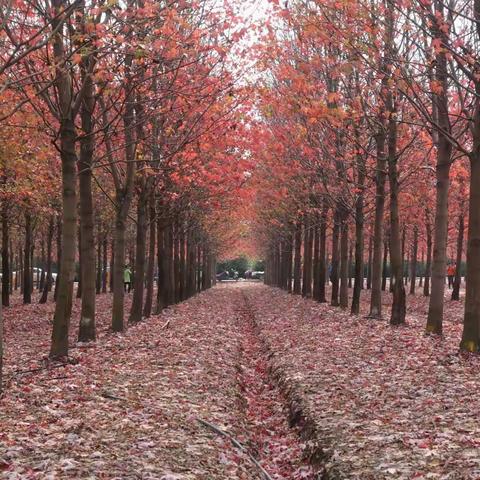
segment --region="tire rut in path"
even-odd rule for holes
[[[255,457],[272,479],[283,480],[312,479],[316,478],[311,467],[307,465],[303,459],[305,446],[301,441],[297,430],[290,428],[284,399],[280,391],[270,380],[268,370],[268,354],[263,347],[259,337],[254,312],[244,292],[238,291],[237,306],[236,310],[238,331],[240,335],[238,373],[237,381],[241,392],[241,410],[244,414],[247,437],[246,445],[251,454]],[[260,471],[259,478],[263,478]]]

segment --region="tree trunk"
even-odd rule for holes
[[[28,211],[25,214],[25,238],[24,259],[23,282],[23,304],[30,304],[31,302],[32,285],[31,270],[31,256],[32,234],[32,228],[31,215]]]
[[[375,214],[373,244],[373,257],[371,267],[371,289],[370,312],[369,316],[372,318],[382,318],[382,296],[381,292],[382,270],[382,258],[383,236],[384,220],[385,198],[386,165],[385,144],[386,140],[385,133],[382,129],[376,136],[377,149],[376,170],[376,183]]]
[[[14,254],[13,243],[11,239],[10,238],[9,255],[9,287],[10,285],[9,292],[11,296],[13,294],[14,282],[14,277],[13,272],[16,267],[14,264]]]
[[[364,271],[363,253],[364,247],[364,193],[365,171],[365,164],[362,158],[357,159],[359,193],[356,200],[355,211],[355,252],[354,281],[354,285],[352,297],[351,314],[360,314],[360,302]]]
[[[302,287],[301,286],[301,254],[302,238],[301,223],[297,222],[295,229],[295,247],[294,270],[293,293],[298,295],[301,294]]]
[[[202,247],[200,243],[199,243],[197,247],[197,293],[201,293],[202,277],[202,267],[201,263],[202,255]]]
[[[146,245],[147,215],[148,192],[144,186],[141,191],[137,203],[137,219],[136,242],[135,267],[135,287],[133,293],[133,298],[129,321],[131,323],[137,323],[141,321],[144,296],[145,263],[146,255]]]
[[[475,144],[475,150],[470,159],[470,187],[467,250],[466,292],[463,333],[460,348],[465,351],[476,352],[480,351],[480,237],[480,141],[477,137]],[[476,121],[479,122],[479,114],[477,111],[477,117]],[[480,127],[477,123],[477,133]]]
[[[414,234],[412,251],[411,264],[410,294],[413,295],[415,294],[416,283],[417,271],[417,267],[418,245],[418,228],[416,225],[414,228]]]
[[[42,291],[44,286],[45,280],[46,262],[45,241],[45,236],[43,232],[42,231],[41,246],[41,270],[40,277],[39,281],[37,285],[37,290]]]
[[[21,270],[20,265],[19,257],[17,255],[15,264],[16,272],[16,273],[14,281],[14,290],[17,291],[19,287],[19,279]]]
[[[326,254],[327,232],[327,226],[328,206],[326,202],[324,201],[322,212],[320,227],[319,240],[320,243],[319,248],[319,284],[318,301],[323,303],[327,303],[326,294],[327,269],[326,267]]]
[[[75,146],[76,136],[73,118],[62,119],[60,133],[61,145],[63,200],[60,268],[57,280],[57,298],[54,316],[50,354],[50,358],[68,357],[68,339],[72,305],[76,246],[77,212],[77,199],[76,188],[77,174],[76,170],[77,160]]]
[[[108,246],[107,233],[104,234],[103,243],[103,257],[102,278],[102,292],[103,294],[107,293],[107,276],[108,254]]]
[[[47,235],[47,253],[46,260],[47,264],[46,269],[46,279],[40,300],[39,301],[40,304],[45,304],[48,298],[48,294],[51,289],[52,281],[52,248],[54,232],[54,219],[52,215],[49,223]]]
[[[457,241],[456,264],[456,268],[455,277],[451,299],[453,301],[460,301],[461,273],[461,268],[463,248],[464,230],[464,216],[463,212],[459,215],[458,234]]]
[[[286,288],[289,293],[292,293],[293,287],[292,277],[293,273],[293,238],[292,234],[289,234],[286,244],[287,246],[287,257],[286,261],[287,263],[286,276],[287,274]]]
[[[96,299],[96,272],[94,218],[94,213],[92,187],[92,165],[94,149],[94,138],[92,132],[93,127],[91,118],[94,106],[91,97],[94,92],[90,92],[84,101],[88,104],[82,108],[82,127],[84,134],[80,141],[80,156],[78,164],[79,174],[80,228],[79,242],[80,246],[80,282],[79,289],[82,298],[78,340],[82,342],[94,341],[96,337],[95,303]],[[98,239],[99,244],[98,248],[100,252],[100,239]]]
[[[306,297],[310,297],[312,292],[312,235],[312,228],[310,227],[310,223],[308,220],[305,222],[304,235],[304,258],[303,273],[302,292],[302,296]]]
[[[115,258],[114,259],[115,253],[115,241],[113,237],[111,244],[110,268],[109,283],[110,292],[113,293],[114,274],[114,270]]]
[[[320,254],[319,250],[320,244],[320,229],[318,225],[315,225],[313,235],[313,283],[312,298],[318,301],[319,297],[320,277]]]
[[[372,266],[373,246],[373,239],[371,233],[369,236],[368,261],[367,270],[367,290],[371,289],[372,275]]]
[[[421,267],[423,270],[425,263],[425,252],[422,248],[421,261]],[[419,283],[419,287],[422,287],[423,285],[424,276],[424,272],[420,274]]]
[[[387,280],[388,258],[388,247],[389,239],[387,235],[386,235],[384,239],[383,263],[382,272],[382,291],[386,291]]]
[[[3,329],[4,331],[3,322],[3,308],[1,304],[0,305],[0,395],[1,395],[3,388]]]
[[[170,295],[169,293],[168,266],[167,253],[168,255],[167,242],[167,231],[161,218],[158,218],[156,222],[157,236],[157,262],[158,266],[157,285],[157,295],[155,312],[157,315],[162,312],[163,308],[167,307]],[[159,208],[159,215],[161,212],[161,208]]]
[[[334,222],[332,236],[332,249],[331,270],[330,279],[332,284],[331,297],[331,306],[339,306],[339,272],[340,254],[339,241],[341,222],[341,215],[340,210],[337,204],[334,216]]]
[[[185,232],[184,227],[182,224],[179,228],[179,249],[178,253],[179,257],[179,264],[178,268],[179,276],[179,296],[178,294],[179,301],[184,301],[186,298],[186,281],[185,283],[186,275],[186,259]]]
[[[193,239],[193,233],[190,229],[187,238],[187,299],[195,295],[195,290],[196,280],[195,276],[196,272],[196,267],[195,263],[196,257],[196,248],[195,243]]]
[[[57,300],[60,275],[60,269],[62,253],[62,231],[61,216],[57,217],[56,237],[57,269],[57,275],[55,283],[54,296],[54,300]]]
[[[102,283],[102,251],[103,243],[101,239],[101,232],[99,227],[97,233],[97,252],[96,275],[96,293],[97,295],[101,293]]]
[[[157,260],[158,266],[157,289],[157,303],[155,309],[155,313],[158,314],[171,303],[171,289],[170,266],[170,260],[169,256],[170,252],[169,235],[168,229],[165,225],[163,220],[159,218],[157,221]],[[160,203],[159,205],[159,213],[161,212]]]
[[[2,306],[9,307],[10,289],[10,272],[11,266],[9,260],[10,260],[9,251],[9,225],[8,210],[6,206],[2,210]]]
[[[430,294],[430,285],[431,267],[432,249],[433,243],[432,236],[432,232],[430,223],[428,220],[428,213],[426,216],[426,225],[427,247],[427,253],[425,271],[425,276],[423,294],[428,297]]]
[[[346,214],[342,214],[341,232],[341,236],[340,255],[341,259],[340,274],[340,307],[344,309],[348,308],[348,282],[349,268],[348,237],[348,232],[349,230],[347,221]]]
[[[349,247],[348,258],[348,287],[350,290],[353,286],[353,272],[354,268],[353,261],[353,249],[351,245],[351,243]]]
[[[143,315],[148,319],[151,315],[153,301],[154,279],[155,257],[155,249],[156,245],[155,241],[156,237],[156,218],[155,203],[153,194],[150,199],[149,218],[149,241],[148,262],[146,274],[146,295]]]
[[[117,212],[114,234],[114,253],[113,282],[113,295],[112,318],[112,330],[115,332],[120,332],[124,331],[124,284],[125,256],[125,234],[126,228],[125,223],[125,219],[121,212]]]
[[[405,225],[404,230],[404,237],[402,241],[402,257],[404,265],[403,274],[403,280],[406,287],[408,285],[409,269],[410,264],[409,251],[407,254],[407,250],[406,235],[407,228]],[[405,254],[406,256],[406,261],[405,258]]]
[[[79,226],[77,235],[78,237],[78,256],[79,260],[78,277],[76,296],[78,299],[82,298],[82,290],[83,284],[82,279],[83,265],[82,250],[81,246],[82,242],[82,232],[80,227]]]
[[[406,297],[405,288],[403,282],[403,268],[400,238],[400,224],[398,198],[399,196],[399,187],[397,167],[397,125],[396,114],[397,110],[393,98],[391,91],[388,95],[389,112],[390,116],[388,126],[389,126],[388,145],[388,165],[390,189],[390,253],[391,273],[390,277],[393,284],[393,294],[392,307],[390,321],[390,325],[399,325],[405,323],[406,307]]]
[[[436,132],[438,137],[437,148],[436,173],[436,196],[431,283],[431,291],[426,332],[442,335],[446,265],[446,257],[448,226],[448,197],[450,181],[450,172],[452,147],[448,135],[451,130],[449,112],[447,54],[447,46],[437,50],[435,56],[435,77],[441,87],[440,91],[433,94],[433,102],[437,115],[436,121],[438,125]],[[434,4],[435,8],[434,20],[430,26],[433,36],[448,44],[448,37],[443,28],[444,12],[443,2],[437,0]]]
[[[430,333],[441,335],[443,328],[443,318],[446,266],[446,256],[448,225],[448,202],[450,159],[450,153],[451,147],[444,147],[442,150],[442,159],[437,165],[437,171],[436,175],[437,179],[435,219],[433,242],[433,252],[431,282],[431,290],[426,331]]]
[[[24,277],[24,264],[23,266],[24,258],[24,252],[22,247],[20,245],[18,257],[19,259],[19,264],[20,268],[19,271],[20,291],[21,295],[23,295]]]
[[[181,302],[180,287],[180,239],[178,223],[175,227],[173,239],[173,266],[174,276],[173,274],[174,282],[174,304]],[[207,259],[205,259],[207,270],[209,265]],[[208,278],[206,278],[207,282],[208,284]],[[206,288],[209,288],[207,284]]]

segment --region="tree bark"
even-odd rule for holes
[[[332,284],[331,295],[331,306],[339,306],[339,271],[340,255],[339,240],[341,224],[341,214],[339,206],[337,205],[335,210],[334,217],[334,222],[332,236],[332,249],[331,270],[330,279]]]
[[[295,247],[294,270],[293,293],[298,295],[301,294],[301,254],[302,238],[301,223],[297,221],[295,229]]]
[[[355,248],[354,285],[352,297],[351,314],[360,314],[360,304],[361,292],[363,284],[364,268],[363,256],[364,244],[364,188],[366,172],[365,171],[365,162],[362,155],[358,155],[357,160],[358,179],[357,180],[359,191],[357,195],[355,207]]]
[[[0,394],[2,393],[3,389],[3,336],[3,329],[4,331],[3,322],[3,308],[1,304],[0,305]]]
[[[92,168],[95,143],[93,119],[93,113],[95,106],[93,80],[85,72],[85,65],[82,66],[85,85],[84,86],[84,97],[81,109],[82,136],[80,140],[80,152],[78,164],[80,215],[80,232],[79,238],[80,248],[80,269],[81,295],[82,299],[78,339],[81,343],[95,340],[96,336],[95,314],[96,288],[96,272],[94,218],[94,212],[92,186]],[[100,237],[98,249],[100,250]],[[98,268],[100,270],[100,257]]]
[[[310,297],[312,292],[312,232],[312,228],[310,227],[310,223],[307,219],[304,226],[304,258],[303,273],[302,292],[302,296],[306,297]]]
[[[173,263],[174,295],[174,304],[181,302],[180,277],[180,241],[179,228],[177,223],[173,232]],[[205,259],[205,268],[208,269],[209,268],[209,264],[207,259]],[[207,283],[208,281],[208,277],[206,277]],[[207,284],[206,288],[209,288]]]
[[[388,258],[388,247],[389,239],[387,235],[385,235],[384,244],[383,260],[382,275],[382,291],[386,291],[387,280]]]
[[[81,236],[81,229],[79,226],[78,231],[78,256],[79,260],[78,277],[76,296],[78,299],[82,298],[82,291],[83,283],[82,279],[83,265],[82,253],[81,244],[82,243]]]
[[[340,307],[344,309],[348,308],[348,284],[349,266],[348,239],[348,231],[349,231],[347,219],[347,215],[345,213],[342,217],[341,229],[340,254],[341,259],[340,274]]]
[[[348,260],[348,287],[350,290],[353,286],[353,272],[354,268],[353,261],[353,249],[351,244],[349,245]]]
[[[465,227],[464,224],[464,216],[463,212],[459,215],[458,230],[457,242],[456,263],[456,269],[454,282],[451,299],[453,301],[460,301],[461,274],[461,268],[463,248],[464,232]]]
[[[293,237],[291,233],[289,233],[286,243],[287,253],[287,260],[286,258],[287,266],[286,273],[287,277],[286,286],[287,292],[292,293],[293,287],[292,274],[293,276]]]
[[[123,279],[125,267],[125,231],[126,229],[124,217],[121,212],[117,212],[115,224],[114,237],[114,253],[113,282],[113,295],[112,318],[112,330],[115,332],[120,332],[124,331],[124,284]]]
[[[467,255],[466,290],[463,333],[460,348],[465,351],[476,352],[480,351],[480,236],[480,124],[480,107],[477,108],[475,127],[476,134],[474,146],[475,148],[470,157],[470,190],[467,247]]]
[[[446,257],[448,226],[448,197],[450,182],[450,172],[452,147],[448,135],[451,131],[448,100],[448,77],[446,52],[448,47],[448,37],[443,29],[444,7],[441,0],[434,0],[435,13],[432,17],[431,31],[433,37],[441,39],[445,46],[437,51],[435,55],[435,74],[436,80],[441,86],[441,90],[433,94],[433,101],[437,115],[438,126],[436,133],[438,137],[436,167],[436,195],[431,282],[431,291],[426,331],[433,334],[442,334],[446,267]]]
[[[136,241],[135,268],[135,283],[133,293],[133,298],[129,320],[130,323],[137,323],[141,321],[144,296],[145,263],[146,255],[146,245],[147,215],[148,192],[145,186],[143,186],[137,201],[137,218]]]
[[[13,274],[15,266],[14,263],[14,252],[13,243],[11,239],[10,238],[9,255],[9,287],[10,285],[9,292],[11,296],[13,294],[14,284],[14,276]]]
[[[386,137],[383,130],[376,135],[377,150],[376,169],[376,186],[375,209],[375,215],[373,241],[373,257],[371,267],[371,289],[370,312],[369,316],[372,318],[382,318],[382,297],[381,292],[382,270],[383,224],[384,226],[385,192],[386,168],[386,160],[385,149]]]
[[[410,290],[410,294],[413,295],[415,294],[416,283],[417,273],[417,268],[418,246],[418,227],[414,225],[414,234],[412,252],[411,262],[410,267],[411,267]]]
[[[367,283],[366,281],[367,290],[371,290],[372,276],[372,266],[373,246],[373,239],[371,233],[369,236],[368,261],[367,270]]]
[[[388,96],[389,114],[390,114],[388,126],[389,127],[388,142],[388,165],[390,189],[390,217],[391,221],[390,230],[390,243],[391,279],[393,286],[393,294],[392,307],[390,321],[390,325],[400,325],[405,323],[406,307],[406,298],[405,287],[403,281],[403,268],[400,237],[400,224],[398,198],[399,196],[399,187],[397,167],[397,124],[396,115],[397,109],[393,97],[393,93],[390,92]]]
[[[426,225],[427,247],[427,253],[425,271],[425,275],[423,292],[424,296],[430,296],[430,284],[431,268],[432,248],[433,244],[431,224],[430,223],[428,213],[426,213]]]
[[[193,233],[190,229],[187,238],[187,280],[186,285],[187,291],[187,299],[195,295],[195,290],[196,280],[195,276],[196,272],[196,267],[195,263],[196,259],[196,248],[195,243],[193,237]]]
[[[68,356],[68,338],[73,297],[74,270],[75,264],[77,222],[77,212],[76,173],[77,158],[75,148],[76,134],[73,119],[69,118],[62,120],[60,132],[61,144],[63,203],[61,237],[61,252],[59,273],[57,277],[57,296],[54,316],[50,354],[50,358],[59,358]]]
[[[184,301],[186,298],[186,244],[186,237],[184,227],[182,224],[179,228],[179,249],[178,253],[179,257],[179,264],[178,268],[179,276],[179,296],[178,294],[179,301]]]
[[[45,241],[45,236],[44,232],[42,232],[41,245],[41,270],[40,277],[39,281],[37,285],[37,290],[42,291],[44,286],[45,280],[46,262]]]
[[[2,305],[8,308],[10,301],[9,303],[10,295],[10,268],[11,270],[9,251],[9,226],[8,207],[4,206],[2,210]]]
[[[54,231],[54,220],[53,215],[50,220],[48,228],[47,237],[46,272],[46,278],[44,286],[41,297],[39,301],[40,304],[45,304],[48,298],[48,294],[51,289],[52,281],[52,250]]]
[[[103,243],[101,237],[100,226],[97,231],[97,251],[96,274],[96,293],[98,296],[101,292],[102,284],[102,253]]]
[[[110,263],[109,268],[110,266],[109,284],[110,292],[113,293],[114,273],[114,265],[115,245],[114,236],[111,243],[111,250]]]
[[[167,254],[168,256],[167,241],[167,231],[161,218],[157,218],[156,224],[157,234],[157,262],[158,266],[157,285],[157,296],[155,313],[160,314],[163,309],[168,306],[170,294],[169,295],[168,263]],[[159,203],[159,213],[161,211]]]
[[[149,218],[149,239],[148,262],[146,274],[146,295],[143,314],[145,318],[149,318],[151,316],[153,300],[154,279],[156,236],[156,217],[155,202],[153,194],[150,199]]]
[[[313,238],[313,283],[312,298],[318,301],[319,297],[320,277],[320,254],[319,250],[320,244],[320,230],[319,225],[316,224],[314,227]]]
[[[102,276],[102,292],[103,294],[107,293],[107,279],[108,251],[108,243],[107,234],[105,231],[103,241],[103,255]]]
[[[327,303],[326,294],[327,269],[326,267],[326,254],[327,232],[327,223],[328,209],[328,205],[325,200],[322,209],[322,213],[320,225],[319,240],[319,274],[318,301],[322,303]]]
[[[30,212],[27,211],[25,214],[25,235],[24,258],[23,283],[23,304],[30,304],[31,302],[32,287],[31,268],[31,257],[32,235],[32,221]]]

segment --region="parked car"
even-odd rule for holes
[[[251,274],[251,279],[262,280],[264,279],[264,272],[262,271],[253,271]]]
[[[229,280],[230,278],[230,276],[228,272],[226,271],[224,271],[217,274],[216,275],[216,279],[221,282],[222,281]]]

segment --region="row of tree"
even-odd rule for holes
[[[113,289],[112,330],[119,332],[125,329],[124,298],[124,276],[128,253],[135,280],[129,322],[137,322],[150,315],[156,294],[155,312],[211,286],[215,276],[215,258],[220,246],[230,240],[221,227],[221,219],[232,210],[236,193],[245,181],[251,161],[238,155],[237,144],[243,133],[245,87],[237,86],[238,76],[228,64],[232,50],[237,57],[243,53],[234,40],[240,40],[245,31],[235,23],[232,9],[206,1],[93,0],[18,0],[6,2],[0,13],[0,182],[2,234],[2,305],[9,305],[9,294],[21,268],[24,303],[31,302],[31,274],[34,255],[40,248],[44,275],[42,302],[46,301],[54,279],[54,262],[58,267],[55,283],[55,307],[50,358],[65,359],[69,352],[69,337],[76,263],[80,265],[78,294],[81,298],[79,341],[95,340],[96,294],[107,289],[107,276]]]
[[[263,69],[263,84],[258,93],[258,106],[263,118],[257,123],[262,136],[257,151],[263,170],[257,208],[257,225],[269,259],[268,281],[325,302],[324,284],[327,250],[331,253],[332,305],[348,306],[347,274],[350,262],[356,270],[351,312],[358,313],[364,262],[371,263],[370,317],[382,317],[382,270],[388,250],[392,294],[391,325],[405,323],[406,297],[404,278],[405,227],[411,232],[413,277],[419,249],[424,251],[427,265],[426,292],[430,294],[426,332],[441,335],[448,261],[461,265],[466,234],[466,297],[462,349],[477,352],[480,347],[480,200],[480,90],[479,69],[480,11],[475,2],[431,0],[393,0],[365,2],[322,0],[307,1],[299,0],[277,9],[277,18],[268,31],[260,64]],[[460,278],[457,273],[456,294],[457,298]],[[349,260],[350,244],[353,260]]]

